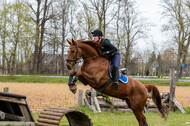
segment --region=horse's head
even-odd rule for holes
[[[82,51],[79,47],[79,43],[73,40],[71,41],[67,40],[67,41],[69,44],[70,45],[69,48],[68,52],[67,61],[66,65],[69,70],[71,70],[73,67],[82,56]]]

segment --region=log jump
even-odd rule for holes
[[[66,116],[66,117],[68,120],[70,126],[77,126],[75,125],[84,126],[92,126],[91,120],[86,114],[82,112],[77,110],[71,109],[60,108],[50,107],[51,108],[47,108],[43,110],[40,114],[38,120],[37,118],[36,126],[59,126],[60,124],[60,120],[61,122],[62,117]]]
[[[110,100],[108,101],[104,96],[102,93],[97,92],[94,94],[96,94],[95,98],[97,98],[98,103],[98,107],[99,106],[101,110],[106,111],[117,111],[128,112],[132,112],[130,108],[128,106],[126,102],[122,100]],[[97,112],[97,111],[93,109],[97,108],[94,106],[97,106],[96,104],[92,102],[92,100],[94,96],[92,95],[91,94],[92,91],[91,90],[87,90],[85,93],[85,97],[84,102],[85,100],[85,105],[87,106],[95,112]],[[148,94],[148,97],[145,108],[144,109],[145,114],[147,112],[158,112],[158,111],[155,104],[154,103],[151,98],[152,98],[151,94]],[[167,92],[163,93],[160,93],[161,99],[163,104],[165,104],[168,108],[169,106],[170,94]],[[177,106],[179,105],[175,104],[176,107],[179,107]]]
[[[59,126],[60,124],[61,119],[65,116],[66,116],[70,126],[91,126],[93,125],[90,118],[84,113],[78,110],[72,109],[60,108],[50,107],[43,110],[39,115],[39,117],[35,123],[35,121],[28,105],[26,101],[26,96],[22,95],[15,94],[4,92],[0,92],[0,125],[2,126],[11,125],[18,126],[22,125],[29,126]]]

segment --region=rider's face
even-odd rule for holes
[[[94,41],[98,42],[99,40],[99,36],[93,36],[94,40]]]

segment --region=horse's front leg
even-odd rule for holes
[[[78,75],[79,79],[85,86],[88,85],[88,84],[93,82],[94,77],[93,77],[89,74],[83,71],[82,71],[78,73],[77,72],[77,77]]]
[[[69,86],[71,91],[75,94],[77,90],[76,83],[78,79],[85,85],[87,85],[91,82],[92,82],[93,77],[88,74],[89,73],[84,72],[80,71],[82,72],[76,72],[74,78],[73,76],[71,77],[70,75],[69,80]]]
[[[68,83],[70,91],[75,94],[77,90],[77,86],[75,84],[78,79],[77,75],[76,77],[77,72],[75,71],[71,71],[69,77]],[[73,76],[74,76],[74,77],[73,78]]]

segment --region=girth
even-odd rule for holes
[[[103,84],[100,88],[95,88],[95,90],[97,90],[99,92],[103,92],[103,91],[112,81],[111,77],[105,84],[104,82],[104,86]]]

